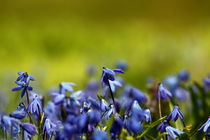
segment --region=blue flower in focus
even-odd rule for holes
[[[15,83],[18,85],[18,86],[12,89],[12,91],[18,91],[22,90],[21,93],[21,98],[24,96],[28,89],[30,91],[34,89],[29,85],[30,80],[31,81],[32,81],[36,80],[31,76],[27,74],[29,73],[25,72],[26,73],[22,72],[18,72],[19,76],[20,75],[17,79]]]
[[[207,92],[210,91],[210,78],[204,78],[203,81],[204,88]]]
[[[166,132],[166,127],[169,126],[169,122],[166,120],[164,120],[159,126],[158,124],[157,130],[161,132],[162,133]]]
[[[43,111],[43,109],[41,101],[38,96],[39,95],[36,95],[33,100],[32,100],[28,106],[27,110],[32,114],[36,116],[36,117],[40,117]]]
[[[189,80],[190,76],[189,72],[187,70],[183,70],[179,72],[178,77],[180,81],[188,82],[187,81]]]
[[[108,136],[107,136],[106,132],[99,130],[95,130],[91,138],[91,140],[109,140]]]
[[[208,118],[208,120],[198,129],[199,131],[203,129],[203,132],[206,133],[210,134],[210,118]]]
[[[162,84],[160,84],[158,90],[156,94],[156,99],[158,99],[159,98],[159,94],[161,99],[165,100],[169,98],[172,98],[172,95],[170,91],[165,88]]]
[[[182,112],[181,112],[179,107],[178,106],[174,106],[173,110],[172,111],[169,115],[167,119],[168,121],[171,120],[176,121],[179,117],[183,123],[184,121],[184,117]]]
[[[24,119],[27,113],[26,112],[25,105],[24,107],[23,103],[20,103],[17,108],[16,111],[13,112],[9,115],[12,117],[18,119]]]
[[[54,124],[51,120],[47,118],[45,121],[43,128],[43,135],[47,134],[49,137],[53,137],[52,136],[55,132],[56,124]]]
[[[37,130],[35,129],[37,129],[35,125],[28,123],[22,123],[21,126],[25,131],[31,135],[33,135],[37,134]]]
[[[184,132],[170,126],[167,126],[166,129],[166,131],[168,134],[172,139],[175,139],[181,135],[179,134],[183,134]]]
[[[103,67],[102,75],[101,79],[102,85],[106,84],[104,85],[109,85],[109,81],[114,81],[115,79],[115,77],[114,76],[118,73],[122,73],[120,74],[124,73],[122,70],[118,69],[112,69],[114,70],[110,69]]]

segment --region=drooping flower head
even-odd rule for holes
[[[56,124],[53,123],[50,119],[46,118],[43,128],[43,132],[42,130],[44,136],[45,134],[49,136],[50,138],[55,132],[56,128]]]
[[[169,115],[167,119],[168,121],[171,120],[176,121],[179,117],[183,123],[184,121],[184,117],[182,112],[181,112],[179,107],[178,106],[174,106],[173,110],[172,111]]]
[[[207,121],[198,129],[199,131],[203,129],[203,132],[206,133],[210,134],[210,116]]]
[[[34,98],[30,103],[27,109],[29,112],[37,117],[40,117],[43,111],[43,107],[40,99],[38,95],[34,96]]]
[[[166,131],[171,138],[174,139],[175,139],[181,135],[179,134],[184,134],[184,132],[170,126],[167,126],[166,129]]]
[[[25,131],[31,135],[33,135],[37,134],[37,130],[35,129],[37,129],[35,125],[28,123],[22,123],[21,126]]]
[[[103,67],[102,75],[101,79],[102,85],[106,84],[104,85],[109,85],[109,81],[114,81],[115,79],[115,77],[114,76],[118,73],[122,73],[120,74],[124,73],[122,70],[118,69],[112,69],[114,70],[110,69]]]
[[[16,111],[13,112],[9,115],[12,117],[18,119],[24,119],[27,113],[26,114],[26,109],[24,105],[22,104],[24,103],[20,103],[17,108]]]
[[[171,92],[167,89],[161,84],[160,83],[158,90],[156,94],[156,99],[158,99],[159,98],[159,94],[161,99],[165,100],[171,98],[172,98],[172,96]]]
[[[169,126],[169,122],[166,120],[164,120],[159,126],[158,124],[157,130],[161,132],[162,133],[166,132],[166,127]]]

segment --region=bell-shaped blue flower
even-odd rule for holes
[[[54,124],[51,120],[47,118],[45,121],[43,128],[43,135],[46,134],[50,137],[52,137],[52,136],[55,132],[56,128],[56,124]]]
[[[110,69],[103,67],[102,75],[101,79],[102,85],[106,84],[104,85],[109,85],[109,81],[114,81],[115,79],[115,77],[114,76],[118,73],[124,73],[122,70],[118,69],[112,69],[114,70]]]
[[[21,126],[23,129],[31,135],[33,135],[37,134],[37,129],[36,131],[37,127],[35,125],[28,123],[22,123]]]
[[[16,111],[13,112],[9,115],[12,117],[18,119],[24,119],[27,113],[26,112],[25,105],[24,107],[23,103],[20,103],[17,108]]]
[[[128,66],[128,64],[124,61],[118,61],[116,65],[117,68],[123,70],[123,71],[127,70]]]
[[[62,82],[60,85],[60,92],[61,94],[65,94],[65,92],[73,92],[74,91],[73,86],[77,85],[76,84],[69,82]]]
[[[89,122],[94,125],[99,123],[101,120],[101,115],[99,111],[89,110],[87,114],[88,116]]]
[[[184,117],[182,112],[181,112],[179,107],[178,106],[174,106],[173,110],[172,111],[169,115],[167,119],[168,121],[171,120],[176,121],[179,117],[183,123],[184,121]]]
[[[162,133],[166,132],[166,127],[169,126],[169,122],[166,120],[164,120],[159,126],[158,124],[157,130],[161,132]]]
[[[184,132],[170,126],[167,126],[166,129],[166,131],[171,138],[174,139],[175,139],[181,135],[179,134],[184,134]]]
[[[159,98],[159,94],[161,99],[165,100],[169,98],[172,98],[172,95],[170,91],[165,88],[162,84],[160,84],[158,90],[158,92],[156,94],[156,99],[158,99]]]
[[[198,129],[199,131],[203,129],[203,132],[206,133],[210,133],[210,118],[208,118],[208,120]]]
[[[43,112],[43,109],[41,101],[38,96],[37,94],[35,97],[28,106],[27,110],[32,114],[36,116],[36,117],[40,117],[42,112]]]
[[[143,128],[140,122],[138,121],[134,118],[125,118],[124,121],[125,128],[130,132],[135,134],[140,133],[143,129]]]

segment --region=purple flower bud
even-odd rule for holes
[[[166,132],[166,127],[170,125],[169,124],[167,120],[164,120],[159,126],[158,124],[157,130],[161,132],[162,133]]]
[[[32,124],[28,123],[22,123],[21,126],[23,129],[31,135],[33,135],[37,134],[36,126]]]

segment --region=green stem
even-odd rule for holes
[[[113,93],[109,82],[108,80],[108,86],[110,90],[111,98],[112,98],[115,109],[115,111],[117,111],[116,104],[115,102]]]

